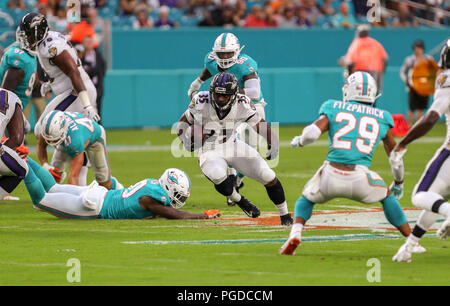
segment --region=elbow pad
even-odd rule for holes
[[[301,137],[301,146],[309,145],[319,138],[322,133],[322,132],[317,125],[313,124],[311,124],[304,128]]]

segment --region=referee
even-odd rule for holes
[[[409,126],[412,126],[414,122],[414,112],[417,112],[416,117],[416,122],[422,117],[424,110],[426,110],[428,106],[429,96],[423,96],[416,92],[413,88],[411,83],[411,79],[412,69],[416,64],[419,61],[423,59],[433,59],[431,56],[424,54],[425,48],[425,43],[421,40],[416,40],[412,46],[413,50],[413,54],[407,57],[406,57],[400,70],[400,76],[402,80],[407,86],[409,106],[408,117],[408,122]]]

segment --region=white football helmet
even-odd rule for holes
[[[171,200],[171,206],[178,209],[185,205],[186,200],[190,195],[190,189],[191,185],[190,180],[187,174],[183,171],[179,169],[174,168],[170,168],[165,170],[159,180],[161,187],[166,191],[169,196]]]
[[[54,110],[48,113],[43,119],[41,123],[41,134],[46,142],[50,145],[56,146],[65,140],[68,130],[71,119],[68,117],[61,111]]]
[[[219,67],[223,69],[227,69],[234,65],[236,62],[242,49],[245,47],[243,45],[241,48],[238,38],[232,33],[227,32],[219,35],[216,39],[212,48],[214,57]],[[221,58],[219,53],[229,53],[229,52],[234,54],[228,58]]]
[[[375,80],[368,72],[357,71],[350,75],[347,79],[347,83],[342,87],[343,95],[343,102],[354,101],[361,102],[370,104],[374,104],[376,99],[378,98],[377,93],[377,85]]]

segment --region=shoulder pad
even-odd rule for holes
[[[62,52],[67,49],[68,45],[66,40],[64,36],[62,34],[58,33],[56,33],[60,35],[54,35],[52,32],[52,35],[49,35],[39,44],[38,49],[39,54],[45,57],[49,58],[54,57],[58,55]]]
[[[194,95],[194,96],[189,106],[189,107],[192,111],[193,109],[198,110],[199,110],[203,109],[204,105],[210,103],[210,100],[209,91],[201,91]]]

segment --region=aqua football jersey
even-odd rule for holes
[[[384,139],[389,129],[395,126],[391,114],[387,111],[356,102],[343,102],[335,100],[328,100],[320,108],[319,114],[328,116],[329,122],[329,151],[326,160],[337,163],[362,165],[370,167],[372,162],[373,154],[380,141]]]
[[[0,83],[2,82],[4,77],[7,70],[11,68],[22,69],[25,74],[24,78],[18,86],[14,92],[21,100],[24,110],[30,100],[36,78],[37,62],[37,58],[26,51],[20,48],[16,45],[11,45],[6,51],[3,56],[1,60],[0,67]]]
[[[102,135],[102,131],[100,126],[98,123],[82,114],[79,113],[65,112],[66,115],[72,118],[65,141],[61,144],[66,152],[70,157],[70,158],[74,158],[80,154],[85,151],[85,148],[94,143],[98,141],[103,142]]]
[[[205,68],[214,76],[214,75],[223,71],[226,71],[233,74],[238,80],[240,88],[244,88],[244,82],[243,78],[248,75],[258,71],[258,66],[255,60],[254,60],[249,56],[245,54],[240,54],[235,64],[229,68],[224,70],[220,68],[215,60],[213,53],[209,52],[205,57],[204,64]],[[259,102],[264,98],[261,91],[260,100],[258,101],[252,101],[255,102]]]
[[[139,199],[143,196],[147,196],[159,201],[162,205],[169,206],[171,201],[167,193],[160,185],[158,180],[154,179],[145,179],[126,189],[108,191],[104,201],[103,206],[99,214],[99,218],[106,219],[140,219],[157,215],[153,212],[142,208],[139,203]]]

